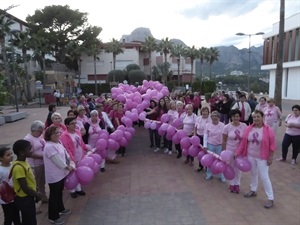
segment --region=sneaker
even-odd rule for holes
[[[180,153],[178,153],[176,158],[178,159],[182,157],[182,154]]]
[[[63,211],[58,214],[60,215],[68,215],[72,212],[71,211],[70,209],[67,209],[63,210]]]
[[[105,172],[105,168],[101,168],[100,171],[101,172]]]
[[[171,155],[172,155],[172,151],[169,151],[168,154]]]
[[[54,220],[50,220],[49,218],[50,223],[57,225],[61,225],[65,223],[64,222],[61,218]]]
[[[274,201],[272,200],[268,200],[264,205],[264,207],[268,209],[273,207]]]
[[[227,180],[223,177],[222,177],[220,178],[219,178],[222,183],[225,183],[226,181]]]
[[[235,188],[234,185],[230,185],[229,187],[229,191],[233,193],[235,192]]]
[[[166,148],[164,152],[166,154],[170,151]]]
[[[235,193],[239,194],[240,192],[240,186],[238,185],[234,185],[234,189]]]
[[[211,180],[212,178],[212,176],[207,176],[206,175],[205,180]]]
[[[294,159],[292,159],[291,164],[294,165],[296,164],[296,160]]]
[[[159,148],[157,148],[153,151],[156,152],[157,152],[161,149]]]
[[[75,192],[71,192],[71,197],[73,198],[77,198],[77,193]]]
[[[81,191],[76,191],[77,194],[83,196],[87,195],[86,194],[84,191],[80,190]]]
[[[287,160],[282,158],[277,158],[279,159],[276,159],[276,161],[283,162]]]

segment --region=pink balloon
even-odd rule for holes
[[[168,123],[169,119],[170,119],[170,115],[167,114],[163,114],[161,117],[160,121],[164,123]]]
[[[188,156],[188,149],[182,149],[182,155],[184,156]]]
[[[118,126],[117,130],[125,131],[125,129],[126,129],[124,125],[119,125],[121,126]]]
[[[125,147],[129,144],[128,143],[125,137],[122,137],[119,143],[121,147],[122,146]]]
[[[132,113],[131,116],[131,120],[133,121],[137,121],[139,117],[137,113]]]
[[[146,100],[150,101],[151,100],[151,96],[149,94],[145,94],[142,96],[144,100]]]
[[[76,174],[78,178],[79,183],[82,185],[88,185],[92,180],[94,176],[94,172],[93,171],[90,167],[85,166],[81,166],[76,169]],[[94,167],[94,164],[93,165]]]
[[[190,139],[193,146],[199,146],[200,142],[200,138],[197,136],[192,136]]]
[[[167,140],[171,141],[173,136],[174,135],[171,135],[167,133],[166,138]]]
[[[150,126],[150,129],[154,130],[158,127],[157,126],[156,122],[152,122]]]
[[[92,169],[94,174],[97,174],[99,171],[100,166],[99,165],[97,162],[95,162],[93,168]]]
[[[102,139],[107,140],[109,136],[109,134],[103,133],[99,135],[98,138],[98,139]]]
[[[131,117],[131,112],[130,111],[126,111],[125,114],[126,117],[129,118]]]
[[[119,94],[116,99],[121,102],[124,103],[126,102],[126,98],[123,94]]]
[[[99,139],[96,144],[97,151],[98,150],[102,150],[107,148],[107,141],[104,139]]]
[[[141,112],[139,115],[139,119],[142,121],[144,121],[146,117],[146,112]]]
[[[191,146],[190,139],[189,137],[185,137],[180,140],[180,144],[182,148],[186,148],[187,149]]]
[[[91,157],[85,157],[79,161],[76,166],[77,167],[85,166],[91,168],[95,165],[94,164],[95,160]]]
[[[229,165],[227,165],[223,173],[223,174],[227,180],[231,180],[234,179],[235,175],[235,172],[233,168]]]
[[[177,133],[179,138],[182,139],[185,137],[187,137],[187,135],[185,131],[183,130],[178,130]]]
[[[161,128],[163,131],[167,131],[167,130],[169,126],[169,124],[165,123],[164,122],[161,126]]]
[[[232,152],[228,150],[225,150],[221,152],[220,155],[221,159],[227,163],[229,163],[233,154]]]
[[[224,162],[220,161],[219,160],[216,164],[216,169],[220,172],[218,173],[223,173],[224,172],[226,168],[226,164]]]
[[[206,152],[202,150],[202,151],[199,152],[197,156],[198,161],[201,162],[202,157],[207,154],[206,153]]]
[[[138,113],[138,110],[136,109],[132,109],[131,112],[134,113]]]
[[[102,149],[104,150],[99,151],[99,153],[102,158],[102,159],[106,159],[108,154],[108,153],[107,149]]]
[[[235,165],[240,171],[245,172],[249,172],[251,169],[251,165],[250,161],[246,158],[242,157],[237,157],[235,160]]]
[[[199,148],[197,146],[191,145],[189,149],[189,155],[193,157],[196,157],[197,156],[199,152]]]
[[[151,124],[151,123],[152,122],[149,121],[145,122],[144,127],[147,129],[149,129]]]
[[[124,136],[129,143],[130,139],[131,141],[132,135],[129,131],[125,131],[124,134]]]
[[[130,118],[126,118],[124,122],[124,123],[126,126],[127,127],[131,127],[133,123],[131,119]]]
[[[177,132],[173,135],[172,140],[172,142],[175,144],[179,144],[180,143],[180,139],[177,133]]]
[[[116,135],[114,131],[113,133],[110,134],[109,139],[116,140],[114,141],[118,140],[118,138],[117,133]]]
[[[207,154],[203,156],[201,160],[201,164],[206,167],[210,167],[214,160],[214,159],[213,155],[209,154]]]
[[[175,134],[176,130],[175,127],[171,126],[170,125],[167,129],[167,133],[171,135]]]
[[[132,127],[127,127],[126,130],[127,131],[131,133],[131,135],[134,135],[135,131],[136,130]]]
[[[75,188],[78,184],[78,179],[76,174],[75,171],[71,171],[65,178],[64,182],[64,186],[67,190],[71,190]]]
[[[220,171],[218,171],[218,168],[216,166],[218,162],[218,161],[216,158],[212,163],[210,167],[209,167],[213,175],[214,174],[215,175],[220,173]]]
[[[160,126],[160,129],[158,129],[158,133],[160,136],[164,136],[166,133],[166,131],[162,130]]]
[[[113,132],[116,134],[117,138],[117,140],[119,140],[123,137],[124,133],[124,131],[117,129],[117,130]]]
[[[180,118],[178,118],[174,120],[171,124],[173,126],[177,128],[181,127],[183,124],[183,120]]]
[[[101,156],[101,155],[95,153],[93,154],[92,154],[88,157],[92,157],[95,161],[96,162],[99,164],[101,164],[103,160]]]
[[[159,83],[160,84],[156,84],[155,87],[155,88],[157,91],[161,91],[163,87],[163,85]]]

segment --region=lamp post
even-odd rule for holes
[[[180,86],[180,57],[177,58],[178,74],[178,86]]]
[[[249,38],[249,46],[248,51],[249,55],[248,68],[247,86],[247,91],[250,92],[250,81],[251,65],[251,49],[250,51],[251,45],[251,36],[258,35],[264,35],[264,32],[259,32],[254,34],[252,34],[238,33],[235,35],[242,36],[248,36]]]
[[[13,44],[12,32],[14,31],[11,31],[10,34],[11,47],[12,51],[12,69],[14,81],[14,96],[16,108],[16,111],[19,112],[18,102],[17,91],[17,77],[15,71],[15,61],[14,56],[15,58],[15,52]]]

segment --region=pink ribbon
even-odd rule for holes
[[[77,135],[75,138],[76,144],[76,148],[78,148],[80,144],[80,139]]]
[[[242,139],[240,135],[240,131],[239,130],[235,130],[234,132],[236,136],[235,136],[234,140],[238,140],[241,141]]]
[[[92,134],[97,134],[97,132],[96,127],[92,127]]]
[[[259,135],[256,131],[255,133],[253,133],[252,137],[253,135],[252,143],[254,144],[255,142],[258,146],[259,144],[259,142],[257,138],[258,138]]]
[[[268,117],[273,115],[270,113],[273,111],[269,110],[268,110],[267,115]]]
[[[45,145],[45,141],[44,140],[40,140],[40,142],[42,146],[43,149]]]

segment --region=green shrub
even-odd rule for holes
[[[214,92],[216,88],[216,84],[215,81],[211,81],[209,80],[207,81],[203,81],[202,84],[202,89],[201,87],[202,93],[200,94],[212,93]]]
[[[139,83],[141,85],[144,79],[145,80],[146,78],[145,73],[143,71],[139,70],[131,70],[128,74],[129,79],[129,83],[132,84]]]

